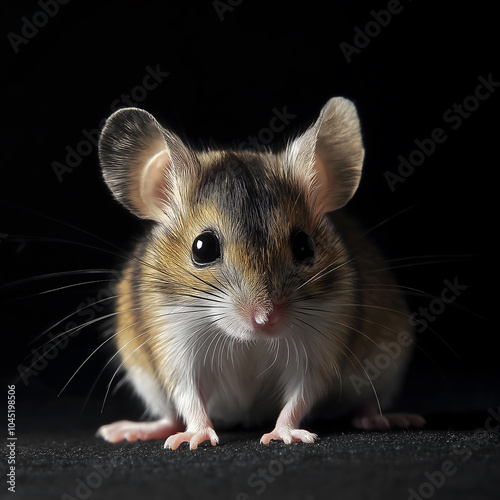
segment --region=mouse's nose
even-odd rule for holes
[[[277,330],[281,324],[284,316],[284,309],[282,305],[272,303],[268,306],[254,306],[251,310],[251,317],[253,329],[266,334],[273,334],[277,332]]]

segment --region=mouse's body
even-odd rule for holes
[[[110,117],[101,135],[100,154],[105,179],[118,200],[139,216],[157,221],[129,258],[117,288],[115,341],[126,376],[156,421],[138,423],[123,421],[100,428],[100,434],[110,441],[167,438],[165,446],[174,449],[187,440],[193,449],[203,440],[218,441],[213,425],[254,424],[277,418],[275,429],[261,439],[265,444],[272,440],[313,442],[316,436],[298,426],[316,404],[328,397],[337,413],[353,411],[360,415],[354,423],[363,428],[420,425],[424,420],[414,415],[380,414],[390,403],[401,383],[413,341],[405,302],[379,254],[353,222],[337,211],[351,198],[358,185],[364,155],[355,107],[348,100],[338,98],[328,101],[316,123],[279,154],[229,151],[194,152],[142,110],[122,109]],[[376,357],[390,354],[390,361],[374,376],[365,369]]]

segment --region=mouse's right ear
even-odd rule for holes
[[[142,218],[151,219],[161,222],[167,221],[169,212],[178,197],[176,191],[175,169],[193,164],[193,155],[178,137],[162,127],[151,114],[139,108],[125,108],[117,111],[108,118],[100,136],[99,145],[99,157],[105,181],[117,200],[133,213]]]
[[[318,118],[314,124],[290,144],[286,152],[286,162],[299,176],[306,177],[309,191],[313,193],[315,210],[319,214],[334,211],[344,206],[354,194],[358,186],[361,174],[364,155],[359,119],[354,104],[346,98],[336,97],[329,100],[322,109]]]

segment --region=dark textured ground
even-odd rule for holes
[[[322,431],[320,440],[313,445],[273,443],[266,447],[258,443],[259,433],[237,432],[221,432],[219,447],[203,446],[194,452],[185,448],[174,451],[164,450],[161,442],[110,444],[95,438],[91,432],[36,433],[24,435],[18,442],[18,470],[16,499],[50,498],[135,499],[139,498],[198,499],[251,499],[280,498],[308,500],[334,499],[395,499],[435,497],[441,499],[495,499],[500,493],[500,432],[475,432],[471,430],[438,430],[428,429],[390,432]]]
[[[69,394],[56,399],[50,391],[35,382],[27,389],[37,389],[31,393],[19,385],[17,392],[16,447],[16,496],[2,489],[0,498],[77,500],[88,499],[227,499],[236,500],[265,499],[318,500],[411,499],[494,500],[500,496],[500,405],[486,405],[495,401],[484,382],[480,393],[483,410],[468,412],[452,410],[454,399],[442,397],[442,405],[432,401],[433,406],[451,410],[426,414],[427,425],[421,429],[368,432],[353,429],[346,418],[328,422],[307,423],[303,426],[319,434],[320,438],[316,443],[287,445],[273,441],[268,447],[259,443],[260,435],[269,429],[218,431],[220,442],[218,446],[203,444],[196,450],[189,450],[186,444],[174,451],[163,449],[163,441],[111,444],[93,436],[98,426],[120,418],[137,418],[141,412],[132,399],[111,398],[103,415],[99,412],[101,401],[91,400],[82,412],[82,399]]]

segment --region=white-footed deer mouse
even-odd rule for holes
[[[265,445],[271,440],[313,442],[317,436],[300,428],[301,422],[317,402],[327,399],[342,411],[355,413],[354,425],[365,429],[424,424],[421,416],[410,414],[383,414],[401,384],[413,342],[405,301],[379,254],[352,220],[337,211],[351,199],[360,181],[364,152],[356,109],[351,101],[333,97],[323,108],[317,121],[279,153],[243,151],[196,151],[184,144],[175,134],[161,126],[148,112],[136,108],[120,109],[109,118],[100,137],[99,151],[104,177],[115,198],[137,216],[157,222],[129,256],[116,290],[114,339],[126,376],[156,421],[144,422],[123,421],[101,427],[98,434],[110,441],[166,438],[165,447],[175,449],[184,441],[194,448],[207,439],[214,445],[219,441],[213,426],[263,422],[277,418],[275,428],[260,439]],[[364,368],[365,362],[384,352],[384,347],[401,338],[405,334],[399,353],[373,382]],[[353,384],[351,380],[365,380],[365,384]]]

